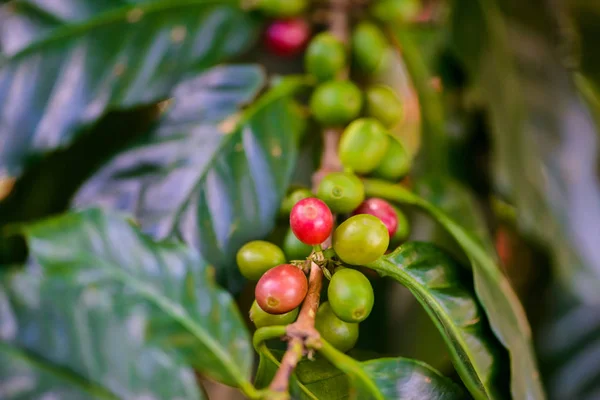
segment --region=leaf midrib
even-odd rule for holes
[[[30,350],[12,343],[0,341],[0,352],[4,352],[25,362],[30,365],[47,372],[93,395],[94,397],[109,400],[119,400],[119,397],[103,385],[75,372],[71,369],[51,361]]]
[[[468,347],[464,341],[460,332],[451,319],[447,318],[446,314],[436,300],[430,301],[433,296],[428,296],[426,288],[420,284],[401,267],[389,261],[386,256],[369,265],[370,268],[383,272],[388,276],[396,277],[399,283],[405,286],[412,292],[419,295],[415,296],[419,302],[423,304],[428,313],[432,312],[436,318],[434,318],[434,323],[441,330],[445,331],[452,340],[460,344],[461,349],[467,349]],[[475,378],[478,383],[477,387],[469,382],[464,382],[471,389],[481,393],[483,390],[484,399],[492,399],[493,397],[479,376],[470,357],[468,357],[470,368],[464,365],[466,363],[458,363],[458,368],[461,369],[468,375]],[[450,343],[448,343],[449,350],[453,353],[458,360],[462,359],[456,348]],[[446,342],[449,342],[449,338],[443,337]],[[439,321],[445,321],[444,325]],[[470,354],[465,351],[464,354]]]
[[[164,296],[156,290],[154,286],[141,283],[132,275],[128,273],[122,268],[113,265],[103,260],[97,260],[100,265],[111,275],[131,288],[157,306],[179,323],[216,355],[230,378],[237,383],[240,387],[244,387],[248,385],[248,381],[239,377],[244,375],[237,367],[236,361],[232,360],[228,353],[224,351],[218,342],[214,340],[202,326],[194,323],[193,319],[183,307],[178,307],[168,298]],[[180,313],[177,309],[183,309],[185,313]]]
[[[83,33],[91,31],[100,27],[116,23],[126,22],[128,13],[133,10],[139,10],[143,13],[142,20],[147,14],[166,12],[170,10],[190,7],[202,5],[232,5],[240,3],[236,0],[160,0],[154,2],[123,6],[118,8],[107,11],[87,20],[82,23],[77,23],[69,24],[56,28],[50,35],[35,41],[16,53],[6,58],[0,58],[0,68],[4,67],[5,65],[19,60],[40,49],[59,41],[82,35]]]

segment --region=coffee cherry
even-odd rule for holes
[[[306,9],[308,1],[306,0],[258,0],[256,7],[266,14],[273,17],[292,17],[297,16],[300,14]]]
[[[407,239],[410,233],[410,226],[407,218],[403,212],[396,207],[392,206],[396,215],[398,223],[397,222],[397,227],[396,231],[393,236],[390,240],[390,242],[393,247],[398,246],[402,242]]]
[[[256,300],[252,304],[249,314],[251,321],[253,322],[257,329],[262,327],[278,325],[287,325],[295,321],[299,313],[299,308],[296,308],[289,312],[282,314],[278,315],[270,314],[261,309]]]
[[[290,264],[283,264],[269,270],[261,277],[256,286],[255,291],[255,297],[257,302],[261,309],[270,314],[282,314],[290,312],[301,304],[305,297],[307,292],[308,286],[306,277],[300,269]]]
[[[317,196],[327,204],[333,213],[349,213],[361,204],[365,197],[364,186],[361,180],[353,174],[347,173],[334,172],[329,174],[323,178],[319,185],[317,192]]]
[[[307,198],[313,197],[312,192],[308,189],[304,188],[300,188],[294,190],[286,196],[282,202],[280,210],[281,215],[289,216],[293,207],[301,200]]]
[[[315,327],[322,337],[325,340],[341,352],[346,352],[353,348],[358,340],[359,332],[359,324],[344,322],[335,315],[330,306],[329,302],[324,302],[319,307],[315,321]]]
[[[320,244],[328,238],[333,228],[333,216],[330,210],[324,202],[316,198],[308,198],[300,201],[294,206],[290,214],[290,227],[297,238],[302,242],[309,245],[315,245]]]
[[[402,104],[394,92],[389,86],[381,85],[374,85],[367,89],[366,94],[366,111],[367,115],[380,121],[384,126],[389,128],[394,126],[399,122],[403,115]]]
[[[347,81],[328,81],[318,86],[311,96],[310,103],[310,109],[315,119],[321,124],[325,126],[343,126],[358,116],[362,107],[362,95],[360,90],[354,83]]]
[[[397,215],[392,206],[385,200],[377,198],[371,198],[364,201],[353,213],[353,215],[364,214],[372,215],[380,219],[387,228],[390,238],[393,237],[397,229],[398,223]]]
[[[359,68],[368,73],[373,73],[379,68],[383,61],[387,50],[387,42],[385,37],[378,27],[371,23],[367,22],[360,22],[355,28],[352,34],[352,53]]]
[[[375,169],[381,162],[387,151],[389,144],[386,130],[380,122],[371,118],[362,118],[352,122],[344,131],[341,137],[338,150],[340,159],[344,166],[351,169],[355,172],[362,174],[368,173]]]
[[[371,312],[374,302],[374,295],[372,287],[368,279],[360,272],[350,268],[346,268],[335,272],[329,284],[328,291],[328,298],[331,308],[338,318],[346,322],[356,323],[365,320]]]
[[[288,260],[300,260],[305,259],[309,256],[312,251],[312,246],[303,243],[296,237],[291,229],[289,229],[286,234],[284,239],[283,248],[285,255]]]
[[[335,231],[333,235],[333,247],[338,257],[347,264],[358,265],[365,265],[377,259],[384,254],[389,244],[389,233],[386,227],[380,219],[371,215],[365,214],[359,214],[351,217],[342,223]]]
[[[286,57],[296,55],[302,51],[310,35],[310,26],[302,19],[292,19],[288,20],[279,20],[275,21],[268,26],[265,35],[265,43],[267,47],[273,54]]]
[[[392,181],[396,181],[405,176],[410,171],[412,160],[406,149],[398,140],[388,136],[388,141],[389,143],[387,151],[380,163],[375,169],[372,174],[378,177]]]
[[[412,21],[417,17],[420,11],[420,0],[379,0],[374,2],[369,11],[374,17],[385,23],[392,24],[400,24]]]
[[[249,242],[240,248],[236,256],[237,265],[242,275],[249,280],[258,280],[265,272],[274,267],[285,262],[285,256],[282,250],[274,244],[264,241],[257,240]]]
[[[338,73],[346,66],[346,52],[344,46],[336,37],[329,33],[325,32],[319,34],[312,39],[306,51],[305,58],[305,67],[308,73],[316,77],[318,80],[323,81],[334,79]]]

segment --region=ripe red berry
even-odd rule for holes
[[[269,270],[261,277],[256,286],[255,291],[255,297],[257,302],[261,309],[270,314],[281,314],[289,312],[299,306],[305,298],[308,288],[307,279],[303,272],[298,268],[289,264],[283,264]]]
[[[265,43],[269,50],[276,55],[281,56],[293,56],[301,52],[304,48],[310,35],[310,28],[306,20],[299,19],[277,20],[271,23],[266,30]]]
[[[308,198],[300,201],[293,207],[290,216],[290,226],[295,236],[302,242],[309,245],[315,245],[320,244],[328,238],[333,228],[333,216],[328,206],[322,201],[316,198]]]
[[[362,214],[370,214],[380,219],[386,227],[389,233],[390,237],[393,237],[398,227],[398,217],[392,206],[385,200],[377,198],[371,198],[364,201],[353,213],[353,215]]]

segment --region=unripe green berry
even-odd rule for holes
[[[366,111],[367,115],[380,121],[385,126],[389,128],[394,126],[401,120],[403,113],[402,104],[394,92],[389,86],[381,85],[375,85],[368,88],[366,92]]]
[[[288,260],[300,260],[305,259],[309,256],[312,251],[312,246],[306,244],[302,242],[295,236],[293,232],[290,227],[288,230],[284,239],[283,248],[285,255]]]
[[[353,265],[365,265],[376,260],[384,254],[388,247],[389,243],[389,233],[387,228],[379,218],[368,214],[358,214],[344,221],[334,232],[332,241],[334,250],[339,258],[346,263]]]
[[[372,173],[374,175],[381,178],[393,181],[396,181],[405,176],[410,170],[412,161],[410,156],[404,146],[397,140],[391,137],[388,137],[389,145],[386,153],[379,164]]]
[[[360,22],[354,29],[352,36],[352,53],[358,67],[365,72],[372,73],[378,69],[383,61],[388,47],[387,41],[384,35],[376,25],[368,22]]]
[[[270,314],[261,309],[256,300],[253,301],[249,314],[251,321],[253,322],[257,329],[262,327],[280,325],[287,325],[293,323],[296,319],[299,313],[299,308],[295,308],[295,309],[289,312],[282,314],[274,315],[276,314]]]
[[[307,8],[308,2],[307,0],[258,0],[256,6],[256,7],[267,15],[273,17],[294,17],[299,15]]]
[[[386,130],[380,122],[372,118],[361,118],[351,123],[344,131],[341,137],[338,150],[340,159],[343,165],[357,173],[364,174],[369,173],[377,167],[385,155],[389,144]]]
[[[294,205],[301,200],[306,198],[313,197],[312,192],[308,189],[304,188],[300,188],[292,191],[283,199],[280,210],[280,215],[288,217]]]
[[[324,126],[343,126],[358,116],[362,107],[362,95],[360,90],[354,83],[347,81],[328,81],[318,86],[311,96],[310,105],[311,111],[315,119]]]
[[[333,213],[342,214],[349,213],[361,204],[365,197],[364,186],[361,180],[353,174],[349,173],[334,172],[329,174],[323,178],[319,185],[317,192],[317,196],[327,204]]]
[[[319,34],[312,39],[306,51],[305,58],[305,67],[308,73],[316,77],[318,80],[323,81],[334,79],[339,72],[346,66],[346,52],[343,44],[334,36],[327,32]]]
[[[369,9],[370,13],[376,18],[383,22],[393,24],[400,24],[412,21],[417,17],[420,11],[420,0],[377,0]]]
[[[409,237],[410,233],[410,225],[408,220],[405,214],[400,210],[396,207],[392,206],[392,207],[396,213],[397,217],[397,228],[393,236],[390,240],[391,246],[395,247],[399,245]]]
[[[328,300],[334,313],[337,317],[346,322],[356,323],[361,322],[367,318],[372,310],[374,302],[374,296],[373,289],[368,279],[360,272],[353,269],[347,268],[335,272],[328,286]]]
[[[284,264],[286,260],[283,252],[277,245],[264,241],[259,240],[246,243],[237,253],[236,259],[239,270],[244,277],[250,280],[257,280],[268,270],[280,264]]]
[[[320,306],[317,312],[315,323],[315,327],[323,339],[325,340],[341,352],[346,352],[353,348],[358,340],[359,332],[359,323],[347,323],[338,318],[332,310],[329,302],[323,302]]]

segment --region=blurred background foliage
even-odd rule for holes
[[[447,1],[423,1],[429,16],[422,22],[393,31],[397,41],[388,67],[376,78],[394,87],[405,103],[405,119],[394,131],[417,157],[417,168],[407,183],[476,233],[485,247],[494,250],[527,310],[534,331],[542,374],[550,399],[597,399],[600,395],[600,188],[599,176],[600,70],[600,3],[583,0],[459,0]],[[168,31],[172,40],[212,42],[225,32],[222,59],[234,60],[249,78],[240,80],[240,70],[213,68],[221,59],[212,51],[206,65],[190,65],[176,77],[170,66],[157,66],[148,76],[165,78],[151,98],[136,98],[136,88],[142,87],[135,74],[123,77],[123,95],[105,103],[106,107],[63,137],[49,142],[23,134],[18,143],[0,132],[0,155],[26,154],[22,159],[2,162],[0,182],[1,264],[21,263],[27,255],[23,240],[14,235],[14,226],[82,206],[111,203],[114,208],[133,212],[146,231],[163,237],[166,229],[199,248],[217,270],[218,281],[234,293],[243,316],[248,314],[254,288],[242,280],[231,260],[235,249],[258,231],[264,237],[277,226],[272,212],[285,189],[286,179],[273,174],[276,191],[244,182],[228,187],[238,175],[236,154],[241,145],[261,177],[276,170],[264,166],[280,162],[277,151],[285,153],[293,184],[307,185],[318,163],[320,144],[316,131],[300,122],[305,111],[295,103],[279,100],[276,94],[259,105],[248,105],[264,89],[265,77],[302,72],[301,58],[281,60],[263,51],[247,51],[259,43],[261,20],[255,14],[226,9],[237,16],[233,23],[217,14],[210,19],[222,29]],[[377,301],[371,317],[361,325],[359,349],[384,355],[395,354],[422,360],[448,375],[455,374],[444,343],[426,313],[403,286],[373,278]],[[9,109],[5,88],[11,77],[1,62],[30,40],[37,40],[58,25],[85,20],[100,10],[88,6],[96,2],[59,0],[73,15],[54,14],[34,1],[12,0],[0,7],[0,111]],[[433,241],[464,262],[464,256],[452,238],[419,211],[408,208],[412,230],[411,239]],[[169,18],[186,25],[176,12],[147,23],[147,38],[132,44],[127,56],[141,59],[139,68],[152,64],[152,44],[158,46],[161,30],[155,24],[167,24]],[[23,102],[23,121],[49,113],[41,101],[49,95],[43,79],[54,79],[41,72],[31,74],[33,95]],[[193,188],[202,187],[202,179],[213,179],[212,186],[200,195],[191,190],[174,204],[165,204],[165,191],[180,189],[181,173]],[[70,125],[83,111],[66,106],[50,120]],[[95,74],[120,67],[107,61],[100,71],[85,70],[84,78],[94,83]],[[254,152],[253,140],[269,140],[271,155]],[[77,37],[56,51],[71,51],[83,45]],[[211,195],[238,199],[218,208]],[[146,152],[134,166],[127,161],[129,152]],[[261,115],[261,109],[273,107],[280,119]],[[247,133],[270,126],[267,136]],[[228,132],[240,119],[247,124],[235,132]],[[210,136],[203,133],[207,126],[218,134]],[[227,390],[208,384],[211,391]],[[58,72],[59,64],[45,66]]]

